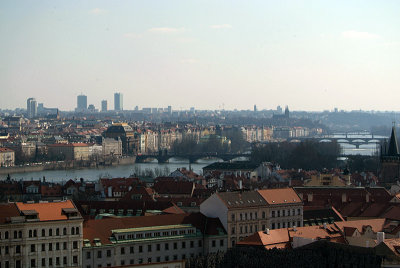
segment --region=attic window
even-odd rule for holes
[[[285,202],[287,202],[286,198],[284,201]]]
[[[272,201],[272,203],[275,203],[275,201]]]

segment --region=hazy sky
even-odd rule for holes
[[[108,100],[109,108],[113,108],[113,92],[124,93],[124,109],[132,109],[137,105],[141,107],[165,107],[170,104],[175,109],[194,107],[201,109],[251,109],[255,103],[259,109],[269,109],[286,105],[292,110],[356,109],[375,110],[400,110],[400,1],[232,1],[187,1],[148,0],[132,1],[20,1],[0,1],[0,109],[26,107],[26,99],[33,96],[47,107],[58,107],[65,111],[76,108],[76,96],[81,93],[88,95],[88,104],[93,104],[99,109],[102,98]]]

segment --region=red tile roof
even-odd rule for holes
[[[300,198],[295,191],[291,188],[285,188],[281,189],[268,189],[258,190],[258,192],[270,205],[279,204],[297,203],[301,203],[302,202]]]
[[[10,217],[13,217],[20,216],[20,213],[18,209],[15,204],[16,203],[9,203],[1,204],[0,202],[0,224],[5,223],[9,220]]]
[[[19,211],[28,210],[34,210],[38,213],[38,217],[41,221],[45,221],[66,220],[67,216],[62,213],[62,209],[67,208],[75,208],[75,207],[71,200],[66,200],[66,201],[46,203],[27,203],[17,202],[16,205],[19,210]]]

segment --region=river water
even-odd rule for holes
[[[147,170],[151,170],[155,171],[157,169],[161,171],[165,174],[170,173],[177,169],[182,167],[189,168],[189,163],[186,159],[171,158],[169,162],[160,164],[156,161],[145,163],[137,163],[130,165],[124,165],[107,167],[95,169],[56,170],[47,170],[35,172],[18,173],[10,174],[12,179],[21,180],[30,180],[32,179],[37,180],[44,177],[45,175],[46,181],[53,182],[65,182],[71,179],[76,179],[83,178],[86,180],[97,180],[101,177],[128,177],[138,171],[138,170],[143,172]],[[202,174],[202,168],[212,163],[223,160],[217,159],[201,159],[191,165],[191,169],[198,174]],[[7,175],[0,175],[0,180],[6,179]]]

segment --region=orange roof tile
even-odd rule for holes
[[[45,221],[66,220],[67,216],[62,214],[62,209],[67,208],[75,208],[75,207],[71,200],[66,200],[66,201],[46,203],[27,203],[17,202],[16,205],[19,210],[19,211],[28,210],[34,210],[38,213],[38,217],[41,221]]]
[[[270,205],[277,204],[298,203],[302,202],[300,198],[295,191],[291,188],[284,188],[282,189],[268,189],[258,190],[258,192]]]
[[[352,227],[357,228],[357,230],[361,233],[365,232],[364,231],[363,229],[367,226],[371,226],[372,230],[376,233],[382,231],[385,225],[385,219],[370,219],[366,220],[358,220],[342,222],[335,222],[334,224],[344,232],[344,228],[347,227]]]

